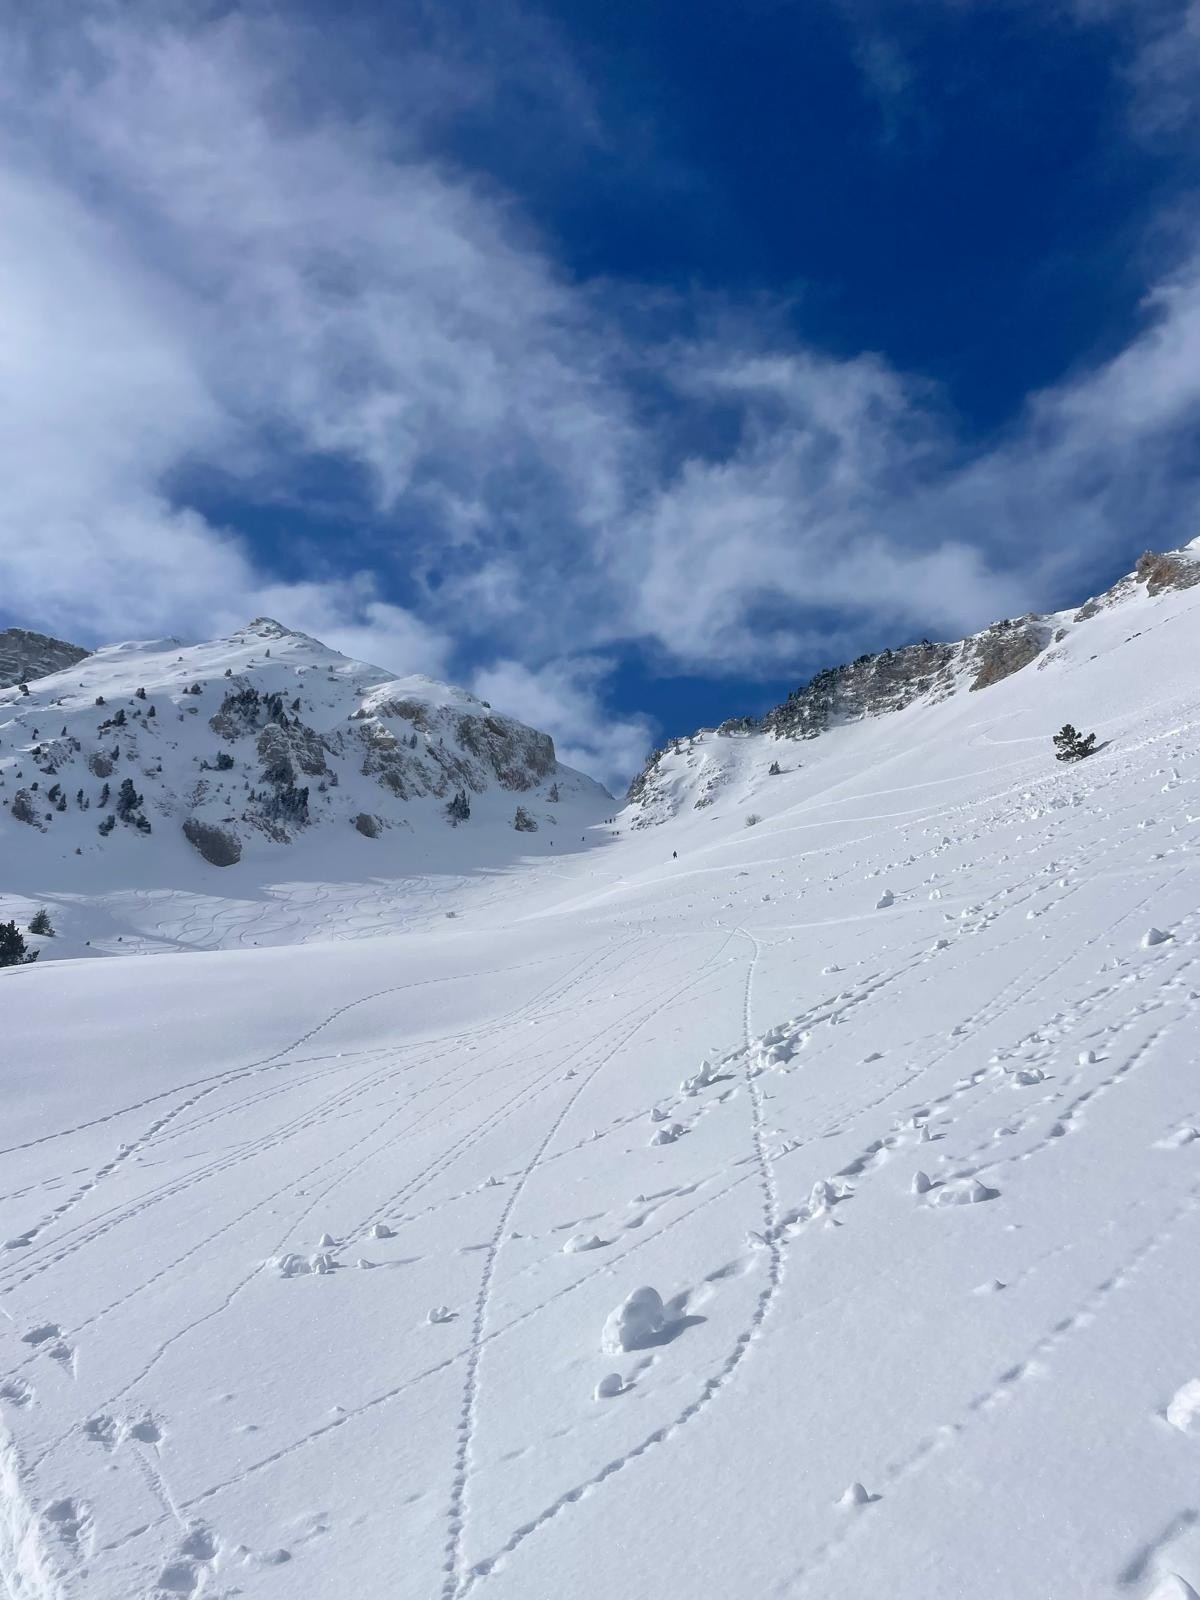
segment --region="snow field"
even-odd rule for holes
[[[726,741],[730,776],[715,804],[639,832],[623,817],[603,846],[552,863],[539,858],[452,896],[461,913],[391,937],[117,961],[66,961],[0,976],[6,1044],[0,1172],[0,1583],[21,1600],[158,1600],[175,1594],[424,1600],[732,1596],[1166,1600],[1200,1587],[1195,1267],[1200,1240],[1200,857],[1198,591],[1094,619],[1044,671],[797,746],[798,769],[767,781],[765,741]],[[1048,735],[1068,717],[1112,742],[1079,768],[1052,763]]]

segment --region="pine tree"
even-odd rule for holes
[[[53,937],[55,932],[49,917],[48,911],[43,907],[36,912],[29,923],[29,932],[39,936]]]
[[[28,952],[24,938],[14,920],[6,923],[0,923],[0,967],[14,966],[31,963],[37,959],[38,951]]]
[[[778,761],[774,760],[770,765],[768,771],[768,775],[775,776],[781,775],[781,769]]]
[[[455,824],[469,820],[471,814],[469,801],[465,790],[459,790],[448,804],[446,808],[447,817]]]
[[[1083,736],[1068,722],[1053,739],[1057,760],[1067,762],[1077,761],[1085,758],[1095,752],[1097,742],[1095,732]]]
[[[143,797],[136,792],[132,779],[126,776],[120,786],[116,805],[117,815],[124,821],[133,820],[133,814],[140,809],[143,803]]]

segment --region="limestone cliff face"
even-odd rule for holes
[[[82,648],[46,635],[14,627],[0,631],[0,689],[25,682],[33,681],[64,669],[85,658],[89,652]]]
[[[962,659],[974,673],[969,685],[970,690],[980,690],[1000,681],[1026,666],[1036,659],[1053,639],[1055,630],[1052,622],[1044,617],[1032,614],[1018,619],[1001,621],[963,642]]]

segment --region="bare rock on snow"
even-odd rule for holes
[[[237,835],[227,829],[205,823],[194,817],[189,817],[183,822],[182,829],[184,835],[206,862],[217,867],[227,867],[235,864],[241,859],[241,845]]]

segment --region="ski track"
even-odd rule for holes
[[[170,1525],[186,1534],[198,1509],[454,1368],[462,1370],[440,1567],[440,1600],[460,1600],[525,1550],[536,1534],[686,1429],[743,1370],[781,1296],[791,1250],[821,1209],[782,1200],[790,1181],[802,1192],[819,1141],[839,1138],[837,1201],[850,1206],[930,1124],[947,1143],[937,1184],[1007,1170],[1013,1190],[1126,1101],[1126,1085],[1152,1083],[1165,1046],[1195,1024],[1196,911],[1173,918],[1169,943],[1133,957],[1129,929],[1146,925],[1159,903],[1177,904],[1190,868],[1186,843],[1173,843],[1139,871],[1122,863],[1142,808],[1110,792],[1105,817],[1074,850],[1056,844],[1076,809],[1095,802],[1075,771],[1031,777],[1028,757],[998,770],[1023,774],[966,803],[854,817],[883,827],[839,842],[837,864],[821,885],[865,885],[857,853],[889,840],[897,858],[877,865],[868,880],[905,876],[893,907],[827,919],[690,929],[717,949],[661,981],[644,976],[659,937],[650,922],[571,963],[520,1004],[490,1021],[398,1045],[296,1059],[296,1052],[347,1012],[434,984],[472,981],[461,973],[382,988],[346,1001],[279,1052],[1,1150],[21,1153],[159,1107],[153,1119],[103,1163],[29,1180],[3,1200],[70,1187],[0,1258],[0,1294],[8,1295],[148,1215],[318,1131],[337,1136],[337,1148],[262,1194],[255,1190],[187,1249],[62,1333],[62,1370],[75,1359],[66,1343],[182,1271],[199,1253],[240,1230],[251,1238],[265,1209],[293,1199],[271,1254],[279,1254],[319,1209],[356,1180],[369,1195],[371,1166],[449,1134],[405,1174],[402,1184],[341,1230],[344,1249],[384,1218],[404,1229],[480,1195],[482,1182],[408,1206],[499,1129],[518,1118],[517,1159],[492,1175],[500,1205],[484,1248],[467,1337],[453,1351],[206,1487],[176,1497],[156,1447],[133,1446],[132,1458],[158,1513],[95,1546],[90,1508],[67,1499],[61,1556],[25,1485],[80,1432],[78,1422],[52,1439],[27,1467],[0,1423],[0,1582],[16,1600],[64,1600],[82,1561],[116,1552]],[[749,1184],[761,1219],[758,1292],[732,1343],[682,1409],[527,1516],[482,1557],[470,1553],[480,1420],[489,1412],[488,1350],[569,1296]],[[740,1069],[735,1093],[725,1071],[693,1101],[674,1101],[690,1132],[702,1118],[725,1118],[742,1152],[643,1199],[633,1238],[626,1223],[597,1264],[502,1320],[495,1310],[509,1236],[535,1176],[631,1126],[644,1112],[621,1112],[571,1144],[562,1142],[574,1114],[629,1042],[708,977],[735,938],[749,942],[737,1046],[719,1064]],[[1193,1180],[1089,1289],[1040,1327],[943,1422],[895,1446],[874,1474],[898,1512],[928,1466],[961,1448],[998,1409],[1031,1404],[1035,1386],[1170,1249],[1184,1250],[1200,1205],[1200,1180]],[[857,953],[884,915],[892,920],[891,957],[764,1033],[755,1034],[756,988],[770,962],[788,963],[787,937],[838,927]],[[955,1021],[869,1053],[846,1083],[834,1075],[848,1064],[837,1031],[855,1023],[855,1049],[866,1050],[894,995],[940,991],[1003,958],[1010,974]],[[214,1143],[173,1161],[196,1164],[64,1230],[64,1220],[131,1160],[202,1135]],[[779,1594],[849,1593],[834,1575],[872,1519],[830,1511],[831,1528],[780,1581]],[[167,1355],[230,1310],[263,1268],[258,1258],[219,1297],[167,1333],[98,1413],[136,1394]],[[971,855],[989,828],[1053,810],[999,888],[979,893]],[[624,1014],[560,1042],[590,991],[613,986],[626,998]],[[811,1124],[785,1136],[769,1133],[793,1074],[812,1084]],[[1183,1510],[1125,1566],[1119,1583],[1137,1583],[1196,1514]],[[831,827],[841,800],[830,792],[771,830],[775,837]],[[1038,1071],[994,1130],[981,1138],[973,1122],[1030,1068]],[[1037,920],[1049,914],[1081,935],[1049,960]],[[1064,1238],[1009,1275],[1009,1288],[1077,1248]],[[1125,743],[1125,756],[1189,737],[1190,722]],[[261,934],[280,907],[266,901],[236,927],[240,944]],[[919,1084],[963,1052],[967,1070],[918,1101]],[[857,793],[859,808],[949,780]],[[967,853],[965,862],[915,884],[946,852]],[[342,918],[385,915],[366,891]],[[221,1137],[253,1112],[259,1131],[236,1142]],[[823,853],[820,846],[775,858],[790,870]],[[35,1367],[48,1351],[39,1339],[12,1369]],[[942,842],[914,846],[913,831],[941,824]],[[33,1403],[29,1384],[0,1393],[14,1407]],[[796,1324],[819,1317],[833,1299],[796,1310]],[[278,1085],[258,1082],[262,1072],[303,1068]],[[1119,954],[1092,979],[1097,946]],[[532,1022],[547,1031],[535,1050],[520,1029]],[[1107,893],[1121,893],[1121,909],[1095,914]],[[545,959],[492,969],[493,976],[546,965]],[[770,1044],[782,1037],[796,1050],[775,1062]],[[473,1071],[468,1052],[477,1039],[489,1046]],[[1028,947],[1032,954],[1013,969],[1005,953]],[[1084,1042],[1091,1048],[1068,1066],[1064,1053]],[[935,879],[943,900],[917,899]],[[697,878],[730,868],[690,867]]]
[[[331,1428],[343,1426],[354,1418],[410,1390],[421,1382],[440,1373],[457,1361],[469,1358],[472,1347],[467,1347],[435,1365],[413,1379],[380,1396],[375,1397],[356,1412],[350,1413],[319,1429],[305,1441],[298,1441],[260,1463],[253,1464],[247,1471],[256,1472],[291,1454],[305,1442],[313,1442],[327,1435]],[[860,1176],[884,1146],[883,1139],[897,1134],[900,1122],[890,1124],[883,1137],[874,1139],[864,1145],[858,1155],[839,1169],[839,1175]],[[1025,984],[1026,974],[1024,970],[991,1000],[973,1020],[978,1024],[988,1019],[991,1014],[1004,1015],[1010,991],[1023,992],[1027,997],[1031,992]],[[673,1435],[678,1427],[696,1413],[693,1403],[666,1429],[660,1429],[629,1453],[627,1460],[639,1459],[647,1449]],[[702,1393],[698,1404],[702,1405],[722,1387],[745,1353],[745,1347],[740,1341],[723,1367]],[[974,1094],[989,1074],[984,1070],[974,1075],[956,1088],[934,1098],[930,1104],[944,1108],[967,1094]],[[915,1074],[907,1074],[898,1083],[891,1085],[872,1102],[858,1108],[858,1115],[878,1107],[910,1084]],[[526,1322],[544,1308],[544,1304],[533,1308],[502,1327],[480,1336],[479,1349],[485,1343],[508,1332],[511,1328]],[[1140,903],[1124,911],[1110,927],[1104,929],[1087,943],[1092,944],[1110,935],[1118,924],[1138,914],[1142,907]],[[702,1206],[724,1197],[734,1188],[754,1178],[755,1174],[746,1173],[712,1196],[701,1202]],[[587,1486],[580,1486],[567,1492],[562,1501],[550,1509],[550,1516],[556,1516],[568,1504],[574,1504]],[[206,1490],[189,1503],[185,1509],[190,1509],[241,1480],[235,1479]],[[953,1039],[942,1053],[943,1057],[970,1045],[969,1035]],[[752,971],[747,974],[745,1029],[748,1034],[752,1026],[749,1015]],[[810,1145],[815,1138],[825,1136],[836,1129],[829,1128],[787,1151],[789,1156]],[[506,1546],[499,1555],[477,1565],[489,1569],[503,1556],[509,1555],[516,1546]],[[564,1288],[554,1298],[580,1287],[592,1274],[588,1273]],[[466,1592],[482,1574],[471,1571],[463,1581],[462,1592]],[[659,1234],[657,1230],[635,1242],[629,1250],[648,1244]],[[596,1486],[617,1469],[611,1462],[595,1480]],[[665,1225],[671,1227],[693,1215],[698,1206],[689,1210]],[[1004,1083],[1002,1075],[997,1074],[999,1081],[990,1088],[982,1090],[984,1094],[995,1093]],[[1058,966],[1063,966],[1078,959],[1082,952],[1074,951]],[[1040,988],[1049,983],[1058,972],[1056,968],[1045,974]],[[516,1543],[522,1543],[534,1528],[530,1528]],[[536,1527],[551,1517],[545,1515],[537,1520]],[[923,1070],[936,1063],[931,1060]],[[766,1236],[773,1239],[773,1232]]]

